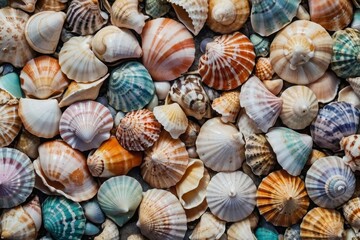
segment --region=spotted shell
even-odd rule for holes
[[[232,90],[234,91],[223,92],[220,97],[214,99],[211,106],[213,110],[214,110],[221,115],[221,120],[225,123],[230,122],[234,123],[239,112],[241,107],[240,106],[239,95],[240,91],[236,90]]]
[[[309,88],[313,91],[319,103],[327,103],[333,100],[337,94],[341,80],[336,76],[336,74],[331,71],[326,71],[322,77],[321,77],[317,80],[316,81],[306,85]]]
[[[189,237],[190,240],[214,239],[220,239],[221,237],[225,232],[226,226],[226,222],[222,220],[221,220],[212,214],[208,212],[205,212],[201,217],[199,222],[195,227],[192,233]]]
[[[356,135],[351,135],[343,138],[340,142],[341,151],[342,150],[344,150],[345,156],[343,157],[343,161],[344,161],[346,165],[350,166],[351,169],[355,172],[355,171],[360,169],[360,162],[358,161],[360,154],[360,145],[359,147],[360,142],[359,135],[355,134]]]

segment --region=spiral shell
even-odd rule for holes
[[[360,162],[358,161],[360,154],[360,142],[359,135],[355,134],[357,135],[351,135],[343,138],[340,142],[341,151],[342,150],[344,150],[345,154],[344,158],[343,156],[343,161],[344,161],[346,165],[350,166],[351,170],[355,172],[356,170],[360,170]]]
[[[221,114],[221,120],[225,123],[230,122],[234,123],[239,112],[241,107],[240,106],[239,95],[240,91],[234,90],[233,91],[223,92],[220,97],[214,99],[211,106],[217,113]]]
[[[214,239],[220,239],[220,238],[225,232],[226,227],[225,225],[225,221],[223,221],[218,218],[212,214],[208,212],[206,212],[201,216],[200,221],[195,227],[192,233],[189,237],[190,240]]]

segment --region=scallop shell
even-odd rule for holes
[[[319,103],[327,103],[333,100],[337,94],[340,83],[340,79],[331,71],[326,71],[323,76],[314,82],[306,85],[309,88],[314,92]]]
[[[328,156],[330,157],[325,157],[318,160],[311,166],[307,173],[305,181],[306,188],[309,196],[314,203],[321,207],[328,208],[335,208],[343,204],[350,199],[354,192],[355,188],[355,177],[350,167],[349,167],[343,162],[341,158],[334,156]]]
[[[61,11],[66,9],[68,0],[38,0],[36,1],[35,12],[50,11]]]
[[[341,215],[338,211],[324,208],[316,207],[308,212],[305,216],[300,226],[301,229],[300,232],[301,239],[307,240],[314,239],[343,239],[344,227],[344,220]]]
[[[40,53],[45,54],[50,54],[54,53],[58,44],[60,38],[61,32],[62,27],[65,21],[66,15],[62,12],[49,11],[45,11],[34,14],[30,17],[26,24],[25,29],[25,36],[27,41],[31,48]]]
[[[12,97],[19,98],[23,97],[23,94],[21,90],[20,79],[18,74],[14,72],[6,73],[6,70],[3,71],[5,72],[1,73],[5,75],[0,76],[0,89],[7,91]],[[9,64],[11,67],[13,66]]]
[[[230,122],[234,123],[239,112],[241,107],[240,106],[239,95],[240,91],[236,90],[232,90],[234,91],[223,92],[220,97],[217,98],[213,100],[212,105],[211,105],[213,110],[214,110],[221,115],[221,120],[225,123]]]
[[[185,209],[184,208],[187,219],[187,222],[191,222],[196,220],[200,218],[206,211],[208,208],[208,206],[205,198],[204,201],[199,205],[193,208],[187,209]]]
[[[256,53],[256,57],[267,57],[270,51],[270,41],[265,37],[263,37],[255,33],[254,33],[250,35],[250,41],[253,43],[255,52]]]
[[[250,75],[255,65],[255,57],[254,46],[246,36],[238,31],[232,34],[215,37],[212,42],[207,43],[205,54],[200,57],[198,68],[199,74],[201,75],[203,83],[218,90],[228,90],[236,88],[246,81]],[[223,71],[214,71],[221,68]]]
[[[20,118],[18,114],[18,100],[12,97],[9,93],[4,90],[0,89],[0,147],[8,146],[16,137],[20,131],[22,123]]]
[[[94,101],[87,100],[75,103],[68,107],[61,116],[59,130],[60,128],[60,134],[64,141],[74,148],[84,151],[99,147],[101,143],[110,138],[110,131],[113,126],[113,119],[109,110],[101,104]]]
[[[195,227],[192,233],[189,237],[190,240],[194,240],[213,239],[220,239],[220,237],[225,233],[226,225],[225,227],[226,222],[219,219],[215,216],[212,214],[208,212],[206,212],[201,216],[200,221]]]
[[[169,3],[165,0],[149,0],[145,2],[145,13],[153,18],[158,18],[168,13],[171,7],[170,3]]]
[[[282,99],[277,97],[270,92],[256,76],[253,76],[245,83],[241,90],[240,95],[240,105],[245,108],[246,112],[250,118],[254,121],[259,129],[264,132],[267,132],[269,128],[273,126],[281,112],[283,103]]]
[[[194,61],[195,57],[195,44],[192,36],[182,24],[174,20],[167,18],[158,18],[158,19],[147,21],[141,34],[143,54],[142,60],[144,65],[148,70],[150,74],[155,81],[170,81],[176,79],[182,74],[188,71],[188,70]]]
[[[206,167],[210,168],[215,171],[234,171],[240,168],[245,158],[244,154],[245,150],[244,146],[245,144],[242,134],[238,131],[234,125],[221,122],[220,118],[212,118],[204,123],[201,127],[200,132],[197,138],[196,143],[196,147],[199,157],[204,163]]]
[[[27,97],[41,99],[56,98],[62,95],[63,92],[68,85],[69,81],[66,76],[62,72],[58,60],[49,56],[44,55],[39,57],[32,59],[26,63],[24,67],[21,71],[20,77],[21,81],[21,87]]]
[[[141,109],[151,101],[155,92],[155,88],[152,80],[150,75],[148,71],[141,63],[133,61],[129,61],[122,64],[118,66],[111,72],[110,76],[108,89],[107,94],[109,100],[109,104],[116,109],[125,112]]]
[[[86,219],[92,222],[97,224],[101,224],[105,222],[106,218],[104,213],[103,213],[97,200],[93,199],[81,204],[82,208],[83,208]]]
[[[188,163],[189,157],[184,144],[180,140],[171,138],[171,137],[166,131],[162,131],[159,138],[155,144],[150,148],[145,151],[145,155],[144,160],[141,166],[141,174],[143,178],[150,186],[158,188],[167,188],[173,186],[180,181],[182,177],[185,173]]]
[[[344,216],[347,222],[354,228],[360,228],[360,217],[359,213],[360,205],[360,198],[358,197],[357,197],[350,200],[342,206]]]
[[[67,77],[78,82],[82,83],[87,82],[91,82],[99,79],[107,74],[108,70],[107,66],[98,59],[96,57],[94,53],[92,52],[91,47],[92,36],[87,36],[83,37],[73,37],[66,41],[60,51],[59,56],[59,61],[61,68],[62,72],[66,74]]]
[[[186,147],[191,147],[195,146],[195,143],[198,135],[200,131],[200,125],[194,121],[190,120],[188,120],[188,126],[185,132],[179,137],[181,141],[185,144]]]
[[[270,47],[270,60],[275,72],[284,80],[294,84],[308,84],[317,80],[325,73],[331,61],[333,41],[328,32],[321,25],[305,20],[299,20],[292,23],[276,35]]]
[[[260,57],[257,61],[255,67],[255,76],[257,76],[262,81],[271,79],[274,73],[274,71],[270,61],[270,58]]]
[[[282,89],[284,84],[282,79],[274,79],[270,80],[264,80],[263,83],[264,85],[272,94],[277,95],[280,93]]]
[[[139,210],[139,218],[137,225],[140,229],[142,234],[149,238],[151,240],[160,240],[165,239],[180,240],[184,238],[187,229],[186,220],[186,216],[184,211],[181,205],[175,196],[169,192],[163,190],[157,189],[149,190],[143,194],[143,199],[140,205]]]
[[[257,216],[255,214],[251,214],[250,216],[242,220],[235,223],[231,224],[227,231],[228,239],[229,240],[252,240],[256,239],[255,235],[254,235],[253,231],[256,226],[258,222]]]
[[[102,232],[93,239],[96,240],[118,240],[120,239],[120,235],[119,230],[116,224],[111,221],[112,220],[107,219],[106,220],[102,225]]]
[[[20,9],[26,12],[31,13],[35,10],[35,8],[36,0],[9,0],[9,5],[11,8],[15,8]]]
[[[325,107],[319,110],[319,112],[316,118],[310,126],[311,135],[315,144],[322,148],[326,148],[335,151],[339,151],[340,149],[339,143],[342,138],[356,133],[357,129],[358,129],[360,112],[352,105],[348,103],[344,102],[332,102],[332,103],[325,105]]]
[[[130,152],[122,147],[114,136],[111,136],[110,138],[102,143],[96,151],[87,158],[87,165],[91,174],[95,177],[109,177],[123,175],[127,174],[132,168],[140,165],[142,161],[142,152]]]
[[[351,135],[343,138],[340,142],[341,151],[342,150],[344,150],[345,155],[343,158],[344,163],[349,166],[355,172],[356,170],[360,170],[360,164],[359,160],[360,152],[360,139],[358,139],[360,135],[354,134],[356,135]]]

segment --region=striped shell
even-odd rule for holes
[[[165,0],[149,0],[145,2],[145,13],[153,18],[158,18],[168,13],[171,7],[170,3]]]
[[[220,90],[228,90],[236,88],[246,81],[250,75],[255,65],[255,54],[253,45],[245,35],[239,32],[236,32],[232,34],[215,37],[213,41],[206,44],[206,50],[204,55],[202,55],[199,61],[198,70],[203,82],[210,87]],[[214,71],[221,68],[223,71]]]
[[[256,76],[261,80],[263,81],[271,79],[274,73],[274,71],[270,61],[270,58],[260,57],[257,61],[255,67],[255,76]]]
[[[240,106],[239,95],[240,91],[236,90],[232,90],[234,91],[223,92],[220,97],[214,99],[211,105],[212,109],[214,110],[221,115],[221,120],[225,123],[230,122],[234,123],[239,112],[241,107]]]
[[[348,78],[346,79],[347,81],[350,85],[354,91],[357,96],[359,97],[360,95],[360,79],[359,77],[355,77],[353,78]]]
[[[360,206],[360,198],[358,197],[357,197],[350,200],[342,206],[344,216],[347,222],[354,228],[359,228],[360,226],[360,216],[359,212]]]
[[[22,123],[20,118],[18,114],[18,100],[12,97],[9,93],[4,90],[0,89],[0,147],[4,147],[9,145],[16,137],[20,131]]]
[[[67,8],[67,4],[68,0],[38,0],[36,1],[35,12],[50,11],[56,11],[56,12],[64,10]]]
[[[284,236],[284,240],[301,240],[300,233],[300,224],[296,224],[292,226],[287,228],[285,231]]]
[[[356,170],[360,170],[360,164],[359,160],[360,154],[360,138],[359,140],[360,135],[354,134],[356,135],[351,135],[343,138],[340,142],[341,151],[342,150],[344,150],[345,156],[343,157],[343,161],[344,161],[346,165],[350,166],[351,170],[355,172]]]
[[[22,206],[25,212],[31,217],[34,222],[37,233],[41,228],[42,222],[42,212],[40,203],[39,198],[36,194],[32,199]]]
[[[268,38],[264,37],[261,36],[255,33],[254,33],[250,35],[250,41],[253,43],[255,52],[256,53],[256,57],[267,57],[270,51],[270,42]]]
[[[198,224],[197,224],[189,237],[190,240],[194,240],[213,239],[220,239],[221,237],[225,232],[226,226],[226,222],[222,220],[221,220],[209,212],[207,212],[202,215]]]
[[[314,92],[319,103],[327,103],[333,100],[337,94],[339,87],[341,81],[340,80],[333,72],[328,70],[324,74],[324,75],[314,82],[306,85],[309,88]]]

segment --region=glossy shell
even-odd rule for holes
[[[250,35],[250,39],[254,46],[254,49],[257,57],[267,57],[270,51],[270,42],[268,38],[264,37],[261,36],[255,33],[254,33]]]
[[[225,123],[230,122],[234,123],[239,112],[241,107],[240,106],[239,95],[240,91],[232,90],[234,91],[223,92],[220,97],[213,100],[212,105],[211,105],[213,110],[214,110],[221,115],[221,120]]]
[[[333,100],[337,94],[339,87],[340,83],[340,79],[331,71],[326,71],[323,76],[322,75],[319,79],[312,83],[305,85],[309,88],[314,92],[319,103],[327,103]]]
[[[4,64],[2,76],[0,76],[0,89],[4,90],[9,93],[12,97],[19,98],[23,97],[23,94],[21,90],[20,80],[19,75],[15,72],[5,72],[7,71],[6,68],[7,64]],[[11,64],[8,65],[12,67],[10,68],[13,68]],[[12,71],[14,70],[9,70]]]
[[[93,199],[92,199],[81,204],[82,208],[83,208],[86,219],[94,223],[99,224],[104,223],[106,219],[105,216],[105,214],[103,213],[97,200]]]
[[[350,166],[353,171],[355,172],[355,171],[360,169],[360,163],[358,159],[360,156],[360,138],[359,140],[360,135],[354,134],[356,135],[351,135],[347,137],[342,138],[340,142],[341,151],[342,150],[344,150],[345,156],[343,157],[343,161],[344,161],[346,165]]]

